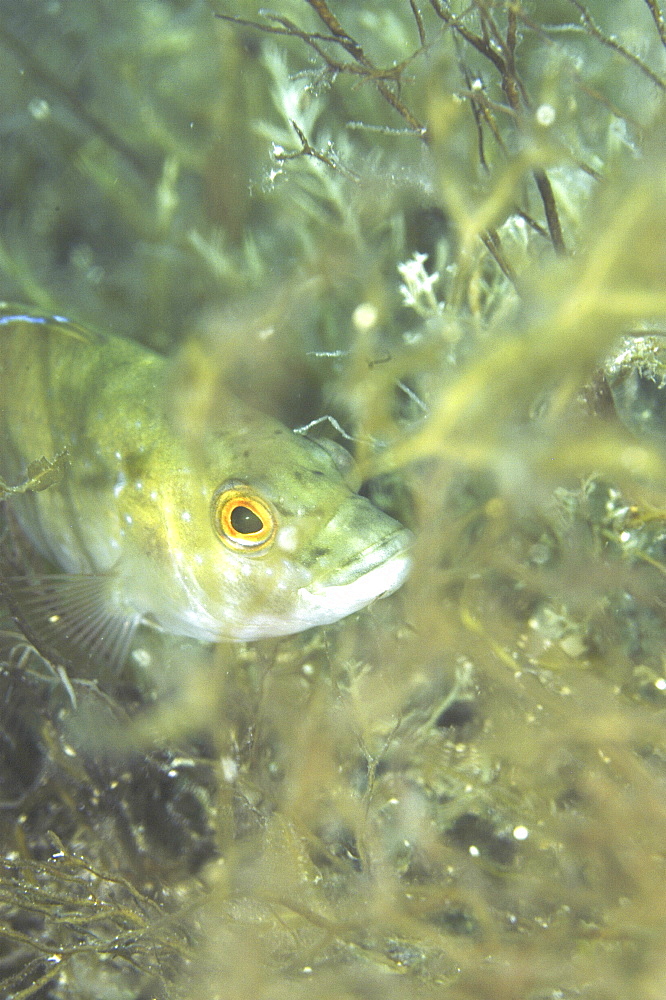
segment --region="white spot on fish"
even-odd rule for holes
[[[289,525],[282,528],[278,533],[276,541],[279,548],[286,552],[293,552],[297,549],[298,536],[298,532],[295,525]]]
[[[113,488],[114,497],[118,497],[124,488],[127,482],[125,476],[121,471]]]

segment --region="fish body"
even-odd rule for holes
[[[0,481],[19,484],[37,459],[64,456],[61,473],[46,488],[13,494],[6,502],[33,548],[67,576],[49,586],[53,620],[58,619],[57,591],[72,609],[70,627],[94,643],[101,632],[127,636],[139,620],[148,618],[170,633],[207,641],[248,640],[284,635],[340,619],[399,587],[408,573],[411,533],[351,489],[330,450],[222,392],[215,397],[214,415],[196,435],[179,424],[173,403],[178,384],[171,361],[129,340],[90,332],[60,317],[42,316],[0,305]]]

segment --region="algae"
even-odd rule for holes
[[[266,10],[256,2],[1,0],[0,267],[5,297],[182,354],[182,382],[173,400],[197,432],[220,380],[297,428],[326,417],[325,434],[351,438],[368,495],[417,531],[414,573],[401,592],[344,622],[286,640],[208,649],[143,630],[124,675],[110,678],[42,654],[21,631],[21,608],[7,612],[0,638],[0,996],[28,998],[388,998],[657,1000],[663,991],[665,777],[666,473],[662,430],[636,436],[645,397],[630,393],[616,414],[613,394],[620,350],[630,380],[642,375],[641,345],[662,333],[666,320],[665,21],[659,0],[588,1],[282,0]],[[56,468],[37,456],[20,489],[47,488]],[[661,413],[661,375],[649,386],[651,413]]]

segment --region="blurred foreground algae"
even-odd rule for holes
[[[182,354],[182,380],[173,407],[197,431],[221,381],[296,427],[328,414],[351,436],[370,497],[417,530],[416,567],[405,590],[342,623],[290,639],[210,649],[143,631],[123,676],[104,679],[41,657],[7,617],[0,639],[1,994],[50,1000],[109,997],[226,1000],[299,998],[662,1000],[664,975],[666,473],[659,415],[665,380],[654,364],[645,379],[641,339],[663,334],[666,220],[664,15],[658,0],[499,2],[281,0],[266,11],[259,2],[0,2],[2,109],[0,252],[4,295]],[[626,334],[628,393],[618,405],[618,361],[605,364]],[[25,476],[48,489],[49,457]],[[632,434],[653,402],[650,436]]]

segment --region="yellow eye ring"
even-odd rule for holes
[[[255,553],[264,550],[272,544],[277,531],[277,520],[270,504],[244,485],[222,487],[214,494],[212,502],[212,515],[214,528],[219,538],[232,550]]]

